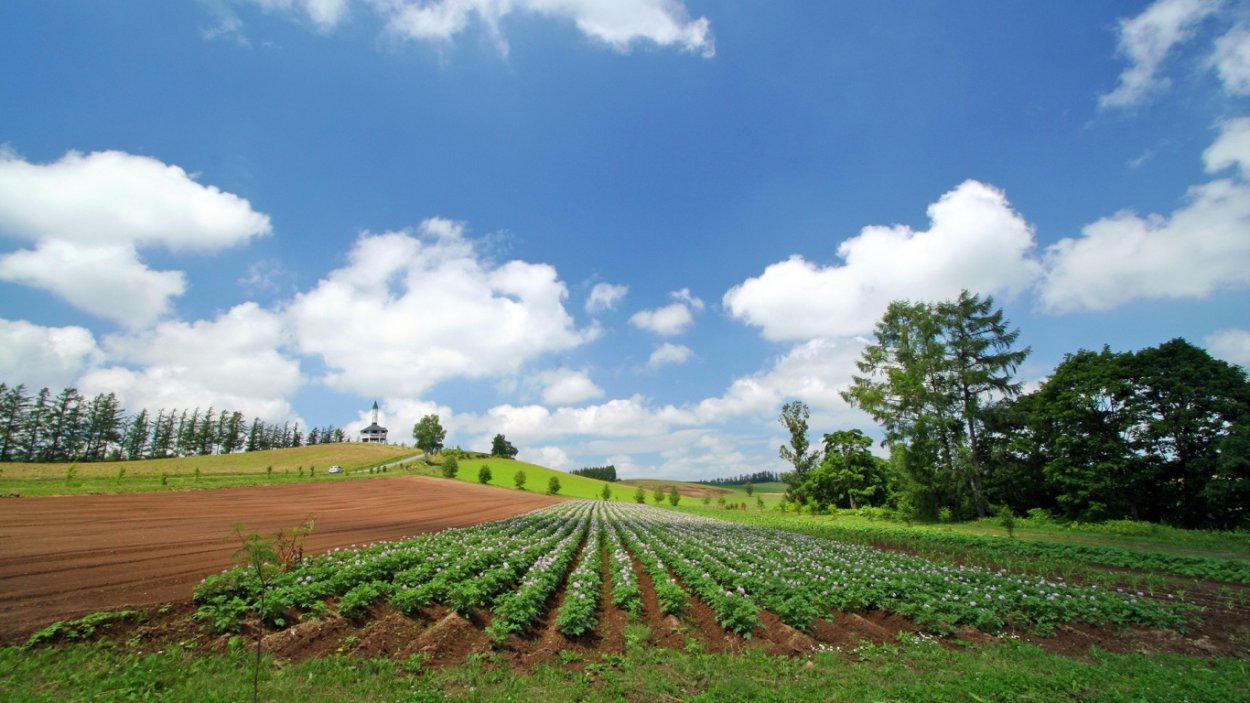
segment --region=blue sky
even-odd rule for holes
[[[0,381],[119,394],[126,408],[223,407],[271,420],[361,428],[375,399],[396,441],[425,413],[438,412],[453,444],[482,449],[501,431],[531,460],[565,469],[613,463],[627,476],[705,478],[781,467],[779,407],[794,398],[811,406],[813,436],[874,423],[839,399],[874,323],[891,299],[948,300],[964,288],[995,297],[1033,351],[1019,377],[1034,384],[1077,348],[1142,349],[1181,336],[1236,364],[1250,365],[1250,8],[1232,0],[1073,3],[905,2],[770,3],[661,0],[151,0],[120,3],[9,1],[0,7]]]

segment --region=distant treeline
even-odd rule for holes
[[[615,466],[610,464],[602,467],[585,467],[568,472],[573,475],[577,475],[610,482],[617,482],[618,478]]]
[[[698,481],[697,483],[716,486],[723,485],[738,485],[768,483],[781,481],[780,473],[771,471],[762,471],[749,474],[744,474],[732,477]]]
[[[238,411],[160,409],[154,414],[145,409],[127,417],[114,393],[101,394],[89,399],[73,388],[66,388],[54,397],[46,386],[31,397],[23,384],[12,388],[0,382],[0,462],[46,462],[122,460],[217,454],[295,447],[314,444],[345,441],[343,429],[330,426],[310,429],[305,435],[298,425],[265,423],[258,418],[249,421]]]

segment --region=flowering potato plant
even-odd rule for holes
[[[197,618],[219,631],[236,630],[241,619],[258,616],[267,626],[279,627],[335,606],[346,617],[360,616],[381,600],[408,614],[437,603],[466,615],[478,609],[491,611],[488,632],[497,640],[532,631],[557,593],[564,592],[553,626],[569,637],[595,629],[603,606],[601,594],[610,592],[613,605],[637,617],[643,610],[643,591],[635,561],[652,585],[661,614],[681,615],[694,597],[708,606],[725,630],[748,638],[759,625],[760,610],[767,610],[792,627],[809,630],[814,620],[841,611],[879,610],[899,614],[937,633],[968,626],[991,632],[1011,626],[1045,633],[1060,623],[1080,621],[1095,625],[1130,624],[1175,628],[1184,626],[1189,606],[1129,593],[973,566],[951,564],[810,535],[693,516],[647,506],[595,501],[570,501],[511,519],[404,540],[335,550],[317,557],[305,557],[285,572],[260,574],[244,566],[206,578],[196,589]]]

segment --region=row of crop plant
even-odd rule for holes
[[[205,579],[196,590],[199,618],[224,631],[257,614],[262,588],[265,595],[259,616],[272,628],[336,607],[346,617],[366,617],[371,606],[384,601],[407,614],[440,603],[462,614],[489,612],[487,631],[497,639],[532,631],[555,593],[564,593],[553,623],[565,635],[574,636],[593,630],[605,605],[600,601],[605,573],[614,605],[636,617],[642,610],[642,592],[635,564],[649,577],[662,613],[680,615],[694,598],[709,606],[724,629],[748,638],[759,623],[759,612],[766,609],[791,626],[810,630],[814,620],[841,611],[879,610],[899,614],[937,633],[967,625],[991,632],[1010,626],[1044,633],[1060,622],[1081,621],[1096,625],[1131,623],[1176,628],[1184,625],[1189,606],[1064,582],[942,562],[782,531],[703,518],[640,505],[576,500],[498,522],[330,553],[294,564],[234,569]]]

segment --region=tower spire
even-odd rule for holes
[[[375,401],[372,406],[372,424],[376,425],[378,418],[378,412],[379,410],[377,402]]]

